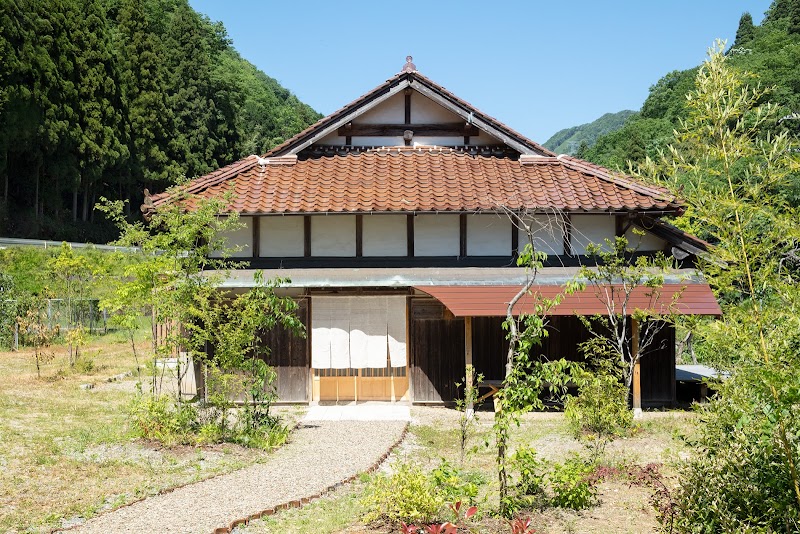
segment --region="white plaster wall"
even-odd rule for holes
[[[364,215],[362,221],[362,256],[407,256],[407,217],[403,215]]]
[[[443,214],[416,215],[414,222],[414,256],[458,256],[460,251],[460,230],[459,215]]]
[[[411,98],[411,122],[419,124],[446,123],[459,123],[464,120],[458,115],[448,110],[424,95],[416,91],[412,91]]]
[[[602,250],[610,250],[610,247],[605,243],[605,239],[614,240],[616,231],[615,217],[607,214],[594,214],[590,215],[572,215],[571,220],[572,224],[570,244],[574,254],[586,254],[586,246],[590,243],[594,243],[601,246]]]
[[[467,256],[511,256],[511,223],[505,215],[483,214],[467,216]]]
[[[352,139],[352,146],[404,146],[404,139],[401,137],[363,137],[354,136]]]
[[[340,146],[345,145],[346,138],[343,136],[339,136],[335,129],[333,132],[322,138],[314,144],[317,145],[329,145]]]
[[[356,245],[355,241],[356,231],[355,215],[313,215],[311,219],[311,256],[353,257],[356,255]]]
[[[646,231],[644,236],[633,234],[633,228],[641,229],[637,227],[632,227],[626,231],[625,236],[628,242],[630,248],[638,248],[637,250],[641,252],[656,251],[663,251],[666,246],[666,242],[660,238]]]
[[[405,115],[405,94],[401,91],[375,107],[367,111],[358,117],[352,122],[355,124],[403,124]]]
[[[304,216],[264,216],[259,218],[259,253],[261,257],[302,257],[304,253]]]
[[[237,223],[245,225],[243,227],[232,231],[224,232],[218,232],[216,237],[226,239],[223,247],[227,249],[236,248],[240,248],[241,250],[228,254],[229,257],[252,257],[253,252],[252,245],[252,239],[253,217],[240,217]],[[210,255],[217,258],[223,255],[219,252],[215,252]]]
[[[564,223],[562,218],[557,216],[541,214],[524,218],[523,222],[530,227],[533,234],[533,245],[535,250],[544,252],[550,255],[564,255]],[[528,236],[524,230],[518,229],[519,235],[518,242],[520,251],[528,242]]]

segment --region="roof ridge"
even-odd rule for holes
[[[636,192],[662,200],[672,202],[677,198],[664,189],[652,186],[646,185],[637,181],[632,177],[621,173],[617,173],[605,167],[565,154],[561,154],[555,157],[558,160],[577,171],[589,173],[608,182],[625,187]]]

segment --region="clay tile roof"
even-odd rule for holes
[[[360,110],[366,105],[389,94],[391,89],[397,89],[400,84],[437,95],[457,108],[470,120],[480,121],[493,131],[489,133],[514,142],[519,146],[524,147],[526,152],[549,156],[557,155],[545,147],[527,138],[496,119],[484,113],[417,71],[406,71],[398,73],[377,87],[327,116],[323,118],[299,133],[269,151],[266,156],[273,156],[291,153],[314,140],[317,135],[327,127],[347,118],[358,115]]]
[[[227,210],[247,214],[345,212],[493,211],[500,209],[525,210],[601,211],[680,212],[681,204],[664,189],[642,184],[628,177],[613,174],[608,170],[571,157],[530,157],[524,160],[471,155],[453,148],[427,147],[387,147],[369,151],[286,162],[283,158],[263,159],[251,156],[193,181],[186,186],[187,192],[202,198],[220,197],[231,192],[233,199]],[[145,211],[169,201],[167,193],[148,197],[144,207]],[[197,200],[191,197],[186,202],[190,209]]]

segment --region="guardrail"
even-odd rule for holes
[[[5,248],[13,246],[26,246],[42,248],[60,248],[63,242],[59,241],[38,240],[0,237],[0,248]],[[92,248],[100,250],[114,251],[132,253],[138,253],[142,250],[137,247],[125,247],[110,245],[97,245],[88,243],[66,242],[73,248]]]

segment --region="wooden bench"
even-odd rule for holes
[[[480,392],[480,388],[489,389],[489,391],[483,395],[478,397],[476,403],[480,403],[495,395],[502,387],[503,383],[503,380],[486,380],[479,382],[476,386]]]

